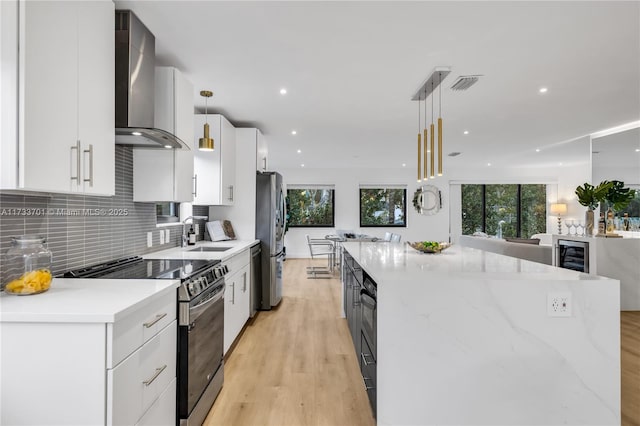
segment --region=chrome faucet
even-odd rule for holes
[[[191,223],[193,224],[193,220],[198,219],[203,220],[207,220],[209,216],[189,216],[182,221],[183,228],[182,229],[181,243],[181,247],[185,247],[188,245],[187,236],[185,230],[185,224],[186,226],[188,220],[191,219]]]

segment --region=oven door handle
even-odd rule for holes
[[[192,307],[189,308],[189,312],[190,324],[195,327],[195,320],[207,309],[210,304],[220,301],[224,295],[224,289],[217,294],[213,297]]]
[[[376,297],[367,290],[365,288],[361,288],[360,293],[361,299],[363,295],[369,297],[373,302],[374,304],[376,301]]]

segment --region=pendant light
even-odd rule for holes
[[[208,98],[212,97],[213,92],[205,90],[200,92],[201,96],[205,97],[205,113],[204,136],[201,138],[199,138],[199,151],[214,151],[214,139],[210,137],[210,130],[208,122],[208,106],[207,102]]]
[[[431,149],[430,156],[430,177],[435,179],[435,172],[434,174],[435,164],[435,142],[434,117],[433,92],[434,88],[433,85],[433,81],[431,82],[432,86],[431,95],[432,102],[431,119],[432,117],[430,128],[431,137],[430,142],[430,151]]]
[[[442,128],[441,107],[441,87],[442,89],[441,81],[442,77],[440,72],[439,75],[439,107],[438,130],[438,176],[443,176],[442,157]],[[433,169],[432,172],[433,174]]]
[[[428,152],[427,145],[428,141],[427,118],[427,96],[426,89],[425,87],[424,96],[424,105],[425,103],[424,112],[424,132],[423,130],[424,135],[423,140],[424,138],[424,175],[423,180],[426,181],[428,180],[427,165]]]
[[[417,147],[417,182],[421,182],[421,133],[420,122],[421,116],[420,105],[420,101],[418,100],[419,111],[418,112],[418,124]],[[425,173],[426,175],[426,171],[425,169]]]

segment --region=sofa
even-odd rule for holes
[[[552,265],[552,246],[545,244],[531,244],[531,240],[521,240],[521,242],[507,241],[502,239],[487,237],[464,235],[458,236],[458,243],[462,246],[473,248],[517,258],[545,264]]]

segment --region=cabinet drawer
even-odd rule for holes
[[[175,426],[176,422],[176,379],[174,379],[155,402],[151,406],[136,425],[137,426]]]
[[[174,289],[156,300],[139,309],[121,320],[107,326],[107,340],[108,344],[107,359],[107,368],[112,368],[154,336],[176,318],[176,303],[177,297]]]
[[[235,255],[229,259],[224,261],[224,265],[226,265],[229,269],[228,275],[234,274],[242,269],[242,268],[250,263],[250,251],[251,250],[247,249]]]
[[[171,324],[121,363],[115,368],[107,371],[107,425],[132,425],[136,423],[158,398],[160,395],[175,378],[176,374],[176,361],[177,323],[175,319]]]

